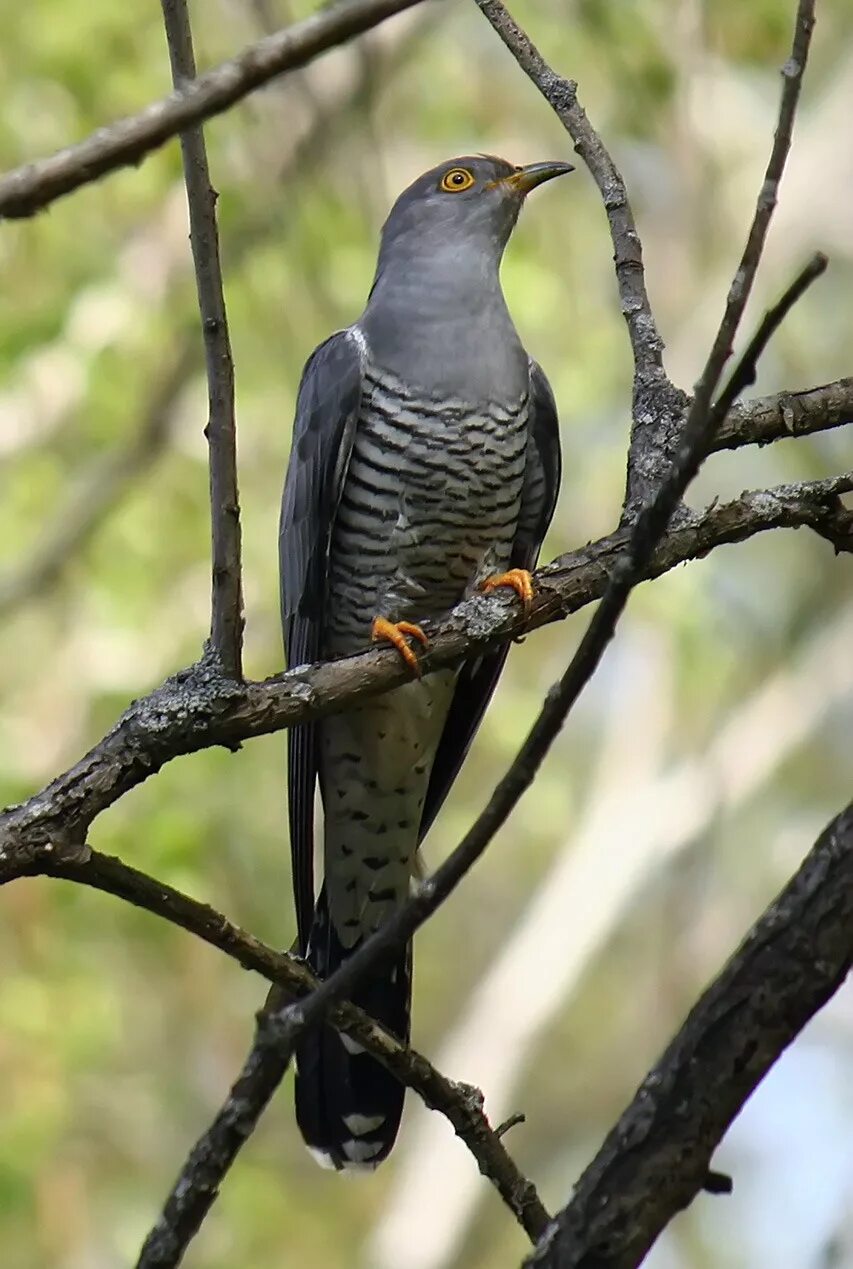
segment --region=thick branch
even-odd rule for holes
[[[797,874],[759,920],[718,978],[699,1000],[680,1031],[642,1085],[575,1188],[574,1195],[529,1260],[528,1265],[564,1269],[635,1269],[667,1223],[704,1188],[714,1150],[758,1083],[810,1019],[841,985],[853,962],[853,804],[826,828]]]
[[[268,947],[213,909],[115,859],[84,848],[75,860],[58,860],[50,849],[37,850],[26,868],[0,870],[0,885],[21,876],[43,875],[73,881],[116,896],[189,931],[279,987],[284,999],[299,999],[310,994],[319,984],[304,962]],[[418,1053],[404,1046],[354,1005],[342,1003],[331,1011],[332,1021],[384,1064],[400,1081],[417,1092],[427,1106],[444,1114],[474,1157],[482,1174],[489,1179],[533,1240],[542,1234],[549,1219],[532,1185],[520,1173],[488,1122],[479,1090],[446,1078]],[[234,1105],[211,1128],[215,1140],[193,1162],[195,1180],[199,1166],[210,1166],[212,1159],[221,1159],[221,1150],[234,1144]],[[170,1214],[169,1235],[158,1238],[150,1256],[165,1255],[177,1233],[189,1231],[196,1209],[191,1212],[182,1207]],[[264,1080],[273,1063],[260,1069],[252,1065],[252,1080]],[[196,1185],[193,1197],[198,1203],[205,1190]],[[151,1258],[146,1264],[161,1265],[169,1260]]]
[[[241,54],[211,70],[180,91],[150,105],[137,114],[100,129],[85,140],[38,162],[23,165],[0,178],[0,219],[28,217],[68,193],[120,167],[139,163],[148,153],[182,131],[227,109],[246,95],[281,74],[307,64],[322,53],[379,24],[382,20],[413,6],[421,0],[349,0],[261,40],[245,49]]]
[[[394,651],[375,648],[337,662],[300,668],[262,682],[236,683],[225,680],[210,665],[197,665],[177,673],[148,696],[133,703],[109,733],[80,761],[24,803],[0,814],[0,876],[49,841],[59,855],[77,852],[94,817],[175,757],[215,745],[233,747],[253,736],[275,732],[299,722],[342,710],[362,698],[393,688],[406,680],[408,674]],[[565,556],[538,572],[538,593],[525,617],[511,599],[478,596],[463,603],[431,634],[431,649],[423,664],[426,670],[452,664],[495,643],[513,638],[575,612],[603,595],[608,578],[627,553],[627,531],[623,530]],[[644,575],[655,577],[690,559],[701,558],[720,545],[742,541],[769,529],[809,526],[840,550],[853,550],[853,516],[840,505],[839,496],[853,492],[853,472],[830,480],[798,483],[749,493],[679,524],[664,537]]]
[[[210,412],[206,432],[209,449],[212,561],[211,650],[227,677],[240,679],[242,671],[242,632],[241,535],[236,453],[236,426],[234,404],[234,371],[223,290],[216,219],[216,194],[211,186],[203,129],[199,125],[181,133],[181,146],[189,215],[191,242],[205,352]],[[161,0],[175,91],[188,91],[197,74],[186,0]]]

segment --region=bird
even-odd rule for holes
[[[371,641],[393,644],[412,673],[404,685],[340,713],[291,728],[288,734],[288,808],[298,952],[320,978],[327,978],[406,901],[416,872],[418,850],[459,771],[504,665],[506,645],[453,667],[421,675],[419,657],[429,642],[421,624],[441,618],[466,596],[507,586],[529,604],[532,571],[553,513],[562,470],[557,412],[548,378],[523,347],[502,293],[500,262],[526,196],[535,188],[574,169],[558,161],[517,166],[490,154],[452,158],[420,176],[398,196],[382,229],[376,272],[362,316],[321,343],[306,363],[298,390],[291,450],[283,491],[279,540],[282,624],[289,668],[355,653]],[[393,1147],[402,1114],[405,1087],[350,1038],[325,1025],[302,1034],[296,1049],[295,1116],[306,1145],[322,1165],[339,1170],[377,1167]],[[351,999],[402,1041],[410,1041],[412,945],[388,952]],[[317,784],[322,802],[324,880],[314,903],[314,803]]]

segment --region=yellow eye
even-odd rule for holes
[[[474,176],[468,169],[458,167],[447,170],[440,183],[441,190],[453,193],[462,192],[470,188],[475,182]]]

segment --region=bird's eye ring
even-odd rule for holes
[[[467,190],[476,182],[472,173],[467,169],[459,167],[454,167],[445,172],[440,184],[440,189],[445,192],[455,193]]]

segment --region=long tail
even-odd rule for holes
[[[297,1122],[306,1144],[321,1164],[334,1169],[375,1167],[390,1153],[398,1131],[404,1100],[404,1086],[356,1043],[327,1026],[311,1029],[297,1045],[295,1098]],[[412,956],[411,943],[375,966],[367,981],[360,985],[351,999],[406,1044],[409,1040]],[[318,977],[327,978],[356,948],[343,948],[330,921],[324,885],[318,900],[308,946],[307,960]]]

